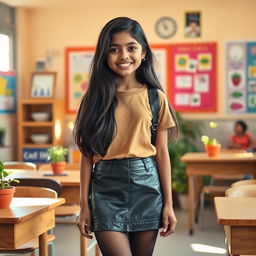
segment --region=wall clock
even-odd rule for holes
[[[170,37],[174,36],[177,30],[177,25],[174,19],[170,18],[172,17],[164,16],[166,17],[160,17],[162,18],[158,19],[155,25],[155,30],[157,35],[162,38],[165,39],[172,38]]]

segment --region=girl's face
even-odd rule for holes
[[[135,71],[137,70],[140,65],[142,60],[145,56],[145,54],[140,43],[130,36],[129,32],[123,31],[113,35],[107,59],[107,63],[110,69],[120,76],[124,77],[132,75],[135,75]]]
[[[236,134],[243,134],[244,132],[243,128],[239,123],[235,125],[235,129],[234,129]]]

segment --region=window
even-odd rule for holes
[[[9,36],[4,34],[0,34],[0,71],[9,71],[11,67],[10,66],[10,40]]]
[[[5,71],[14,70],[15,68],[15,9],[8,6],[0,2],[0,71]]]

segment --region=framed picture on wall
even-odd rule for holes
[[[94,56],[95,51],[95,47],[70,47],[65,49],[65,73],[66,95],[66,109],[67,113],[72,114],[77,113],[78,108],[82,98],[88,87],[89,83],[89,76],[91,64]]]
[[[199,11],[193,11],[191,12],[186,12],[185,15],[185,37],[188,38],[196,38],[201,37],[201,12]]]
[[[30,94],[31,98],[52,98],[55,96],[54,93],[55,89],[56,77],[57,76],[56,72],[33,72],[32,74],[31,83],[31,87]]]

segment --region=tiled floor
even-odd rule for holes
[[[154,256],[192,256],[199,255],[204,256],[225,255],[225,248],[223,227],[216,225],[215,214],[213,208],[205,211],[204,230],[200,229],[199,225],[196,226],[195,233],[192,237],[188,235],[187,226],[187,212],[177,210],[176,213],[178,219],[178,223],[176,231],[174,235],[164,238],[159,236],[156,245]],[[75,225],[65,224],[58,224],[55,230],[56,237],[55,244],[55,256],[79,256],[79,234]],[[89,256],[94,256],[94,250],[90,250]]]

